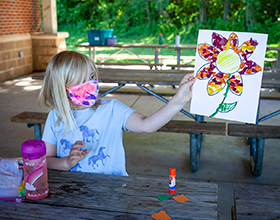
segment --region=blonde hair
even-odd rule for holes
[[[72,111],[73,105],[68,99],[68,93],[66,90],[67,87],[72,87],[83,83],[89,81],[94,73],[94,77],[98,79],[97,69],[95,65],[93,60],[89,57],[81,53],[73,51],[62,51],[62,52],[55,54],[50,61],[47,67],[43,83],[38,99],[38,103],[41,108],[50,110],[55,109],[58,115],[58,119],[55,126],[59,124],[62,119],[65,124],[65,135],[68,129],[69,124],[73,131],[77,129],[77,125],[74,118]],[[95,108],[98,104],[98,101],[94,106]]]

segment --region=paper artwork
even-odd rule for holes
[[[256,119],[262,78],[264,61],[266,49],[267,35],[263,34],[227,31],[201,30],[199,32],[196,54],[195,68],[194,73],[196,81],[193,87],[193,94],[190,112],[195,114],[224,119],[239,121],[249,123],[256,123]]]

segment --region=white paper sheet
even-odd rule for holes
[[[256,123],[257,112],[259,101],[260,91],[262,79],[267,40],[267,34],[228,31],[200,30],[199,33],[197,45],[195,67],[194,74],[197,78],[193,88],[193,96],[191,102],[190,112],[195,114],[204,115],[210,117],[237,121],[249,123]]]

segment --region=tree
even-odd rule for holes
[[[228,16],[230,9],[230,0],[224,0],[224,7],[223,18],[224,22],[227,22],[228,20],[227,16]]]
[[[207,1],[205,0],[201,0],[202,5],[201,6],[199,11],[200,13],[199,12],[200,21],[201,23],[206,24],[207,20]]]

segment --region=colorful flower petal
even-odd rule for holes
[[[198,52],[199,54],[202,58],[203,59],[209,62],[209,61],[211,62],[215,62],[217,59],[217,55],[218,57],[219,51],[217,49],[212,46],[205,43],[203,44],[199,44],[198,47]]]
[[[250,60],[249,60],[245,59],[247,60],[242,61],[240,65],[240,71],[237,72],[241,75],[245,74],[246,75],[252,75],[257,73],[258,72],[262,71],[262,67],[255,62]]]
[[[213,32],[212,37],[212,43],[215,48],[218,49],[219,52],[223,51],[225,49],[222,47],[226,46],[227,42],[228,44],[228,39],[217,33]]]
[[[216,69],[215,62],[210,62],[212,63],[208,63],[201,67],[198,71],[195,77],[195,78],[200,79],[207,79],[216,74],[217,73],[213,71]]]
[[[258,42],[254,40],[251,38],[250,40],[243,42],[243,43],[235,52],[239,54],[241,54],[245,61],[246,60],[248,59],[255,50],[257,45],[258,45]]]
[[[209,79],[207,86],[208,95],[212,96],[220,92],[224,88],[227,83],[227,82],[229,75],[230,74],[225,74],[221,72],[219,72],[219,73]]]
[[[229,88],[232,93],[239,96],[242,94],[243,90],[243,81],[241,75],[240,75],[237,73],[233,74],[232,74],[229,79],[230,88]]]

